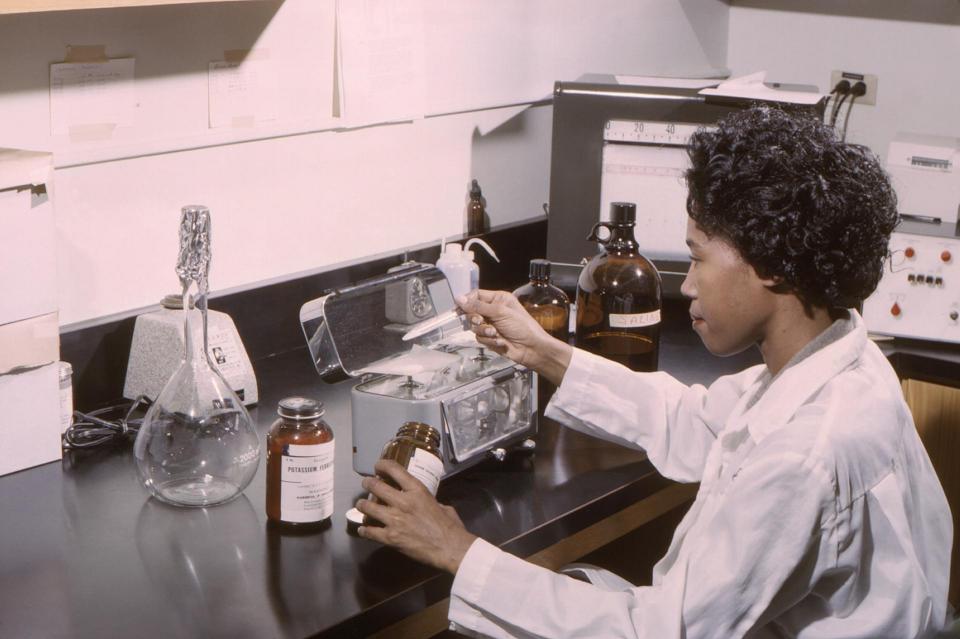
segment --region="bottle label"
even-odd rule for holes
[[[311,445],[288,445],[281,459],[281,491],[280,518],[284,521],[296,523],[308,523],[321,521],[331,516],[333,511],[334,459],[334,440],[326,443]]]
[[[443,475],[443,462],[436,456],[428,452],[418,448],[414,452],[407,465],[408,472],[424,484],[430,493],[435,496],[441,479]]]
[[[72,385],[69,380],[65,383],[61,382],[61,386],[59,391],[60,395],[60,419],[61,433],[64,433],[72,425],[73,419],[73,408]]]
[[[230,386],[235,389],[243,387],[243,381],[244,368],[241,353],[241,347],[237,342],[236,338],[229,325],[224,322],[214,321],[211,317],[208,326],[208,341],[209,357],[215,364]],[[202,340],[202,332],[198,339]]]
[[[609,325],[613,328],[637,328],[655,325],[661,323],[661,312],[658,308],[658,310],[645,313],[629,314],[609,314]]]

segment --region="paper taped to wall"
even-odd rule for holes
[[[75,62],[55,63],[50,65],[50,99],[51,133],[55,135],[70,135],[72,129],[79,132],[96,129],[111,131],[114,126],[130,126],[134,125],[137,105],[134,81],[135,57],[111,59],[101,62]]]
[[[344,125],[353,127],[372,124],[420,119],[424,116],[425,93],[424,0],[351,0],[346,2],[338,1],[336,6],[337,84],[340,111]]]
[[[257,122],[275,120],[277,116],[277,97],[279,93],[276,73],[271,73],[268,61],[261,59],[252,59],[248,57],[242,60],[210,61],[208,69],[208,85],[209,97],[208,106],[209,128],[251,126]]]

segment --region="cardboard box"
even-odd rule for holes
[[[54,312],[37,317],[0,325],[0,376],[19,368],[35,368],[59,360],[59,336],[58,313]]]
[[[0,148],[0,266],[0,325],[57,311],[56,262],[56,235],[51,198],[53,167],[52,154]]]
[[[58,316],[56,312],[0,326],[0,476],[61,458],[59,382],[59,347]]]
[[[22,372],[0,375],[0,475],[6,474],[61,459],[59,387],[59,364],[55,362]]]

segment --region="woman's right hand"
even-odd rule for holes
[[[467,296],[458,298],[457,303],[468,315],[479,342],[492,350],[536,371],[558,386],[572,357],[572,347],[549,335],[523,307],[513,294],[503,291],[481,290],[471,291]]]

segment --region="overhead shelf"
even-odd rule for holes
[[[193,4],[217,2],[260,2],[269,0],[0,0],[0,14],[10,14],[108,8],[149,6],[182,4]]]

